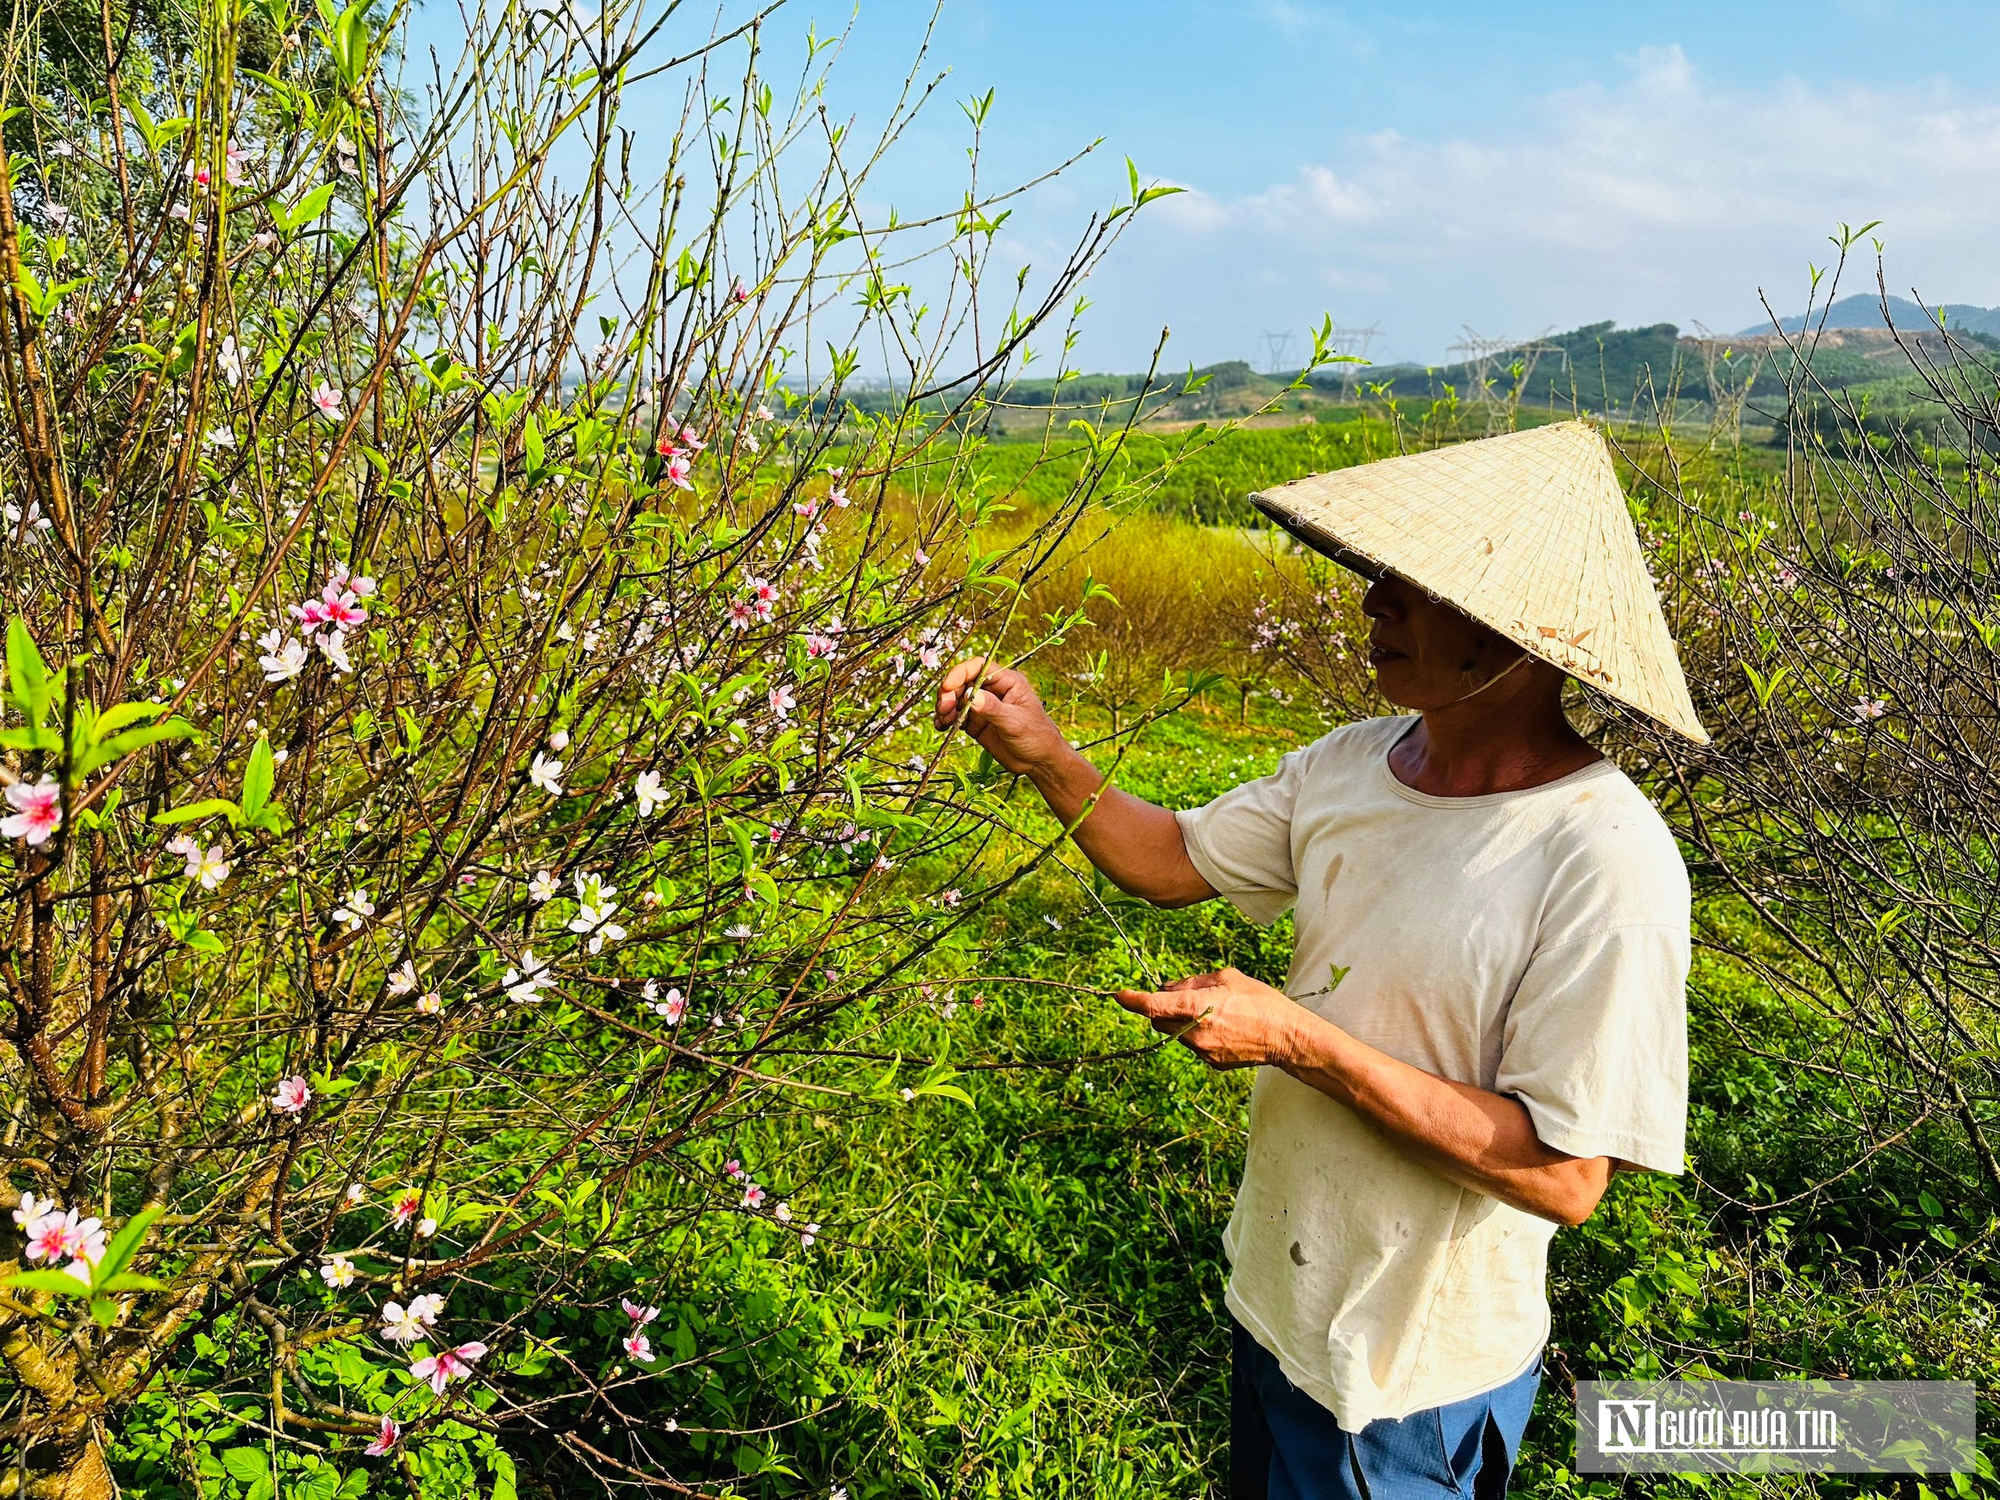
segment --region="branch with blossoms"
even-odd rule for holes
[[[767,1375],[732,1393],[690,1383],[709,1358],[764,1359],[776,1335],[705,1314],[738,1295],[704,1248],[729,1239],[791,1267],[841,1244],[840,1210],[801,1163],[744,1161],[761,1128],[813,1112],[948,1107],[968,1099],[951,1062],[879,1066],[869,1043],[925,1003],[909,979],[948,967],[956,923],[1050,850],[993,844],[998,796],[920,732],[930,673],[953,652],[1033,653],[1020,604],[1097,501],[1103,469],[1001,536],[969,470],[984,401],[1114,242],[1144,195],[1093,218],[1060,268],[995,310],[980,292],[1008,193],[976,192],[940,214],[874,222],[865,185],[913,116],[903,107],[865,148],[824,122],[821,55],[784,95],[763,80],[759,30],[700,37],[632,8],[476,13],[461,66],[409,96],[382,77],[397,42],[360,6],[295,15],[278,5],[274,57],[246,60],[243,16],[205,8],[192,45],[81,99],[30,104],[40,155],[11,158],[15,193],[0,200],[1,468],[12,531],[0,550],[7,647],[0,757],[9,912],[0,951],[13,1208],[20,1269],[0,1310],[0,1357],[16,1386],[8,1494],[92,1493],[163,1427],[200,1410],[211,1449],[254,1397],[271,1442],[219,1460],[289,1486],[320,1460],[465,1477],[534,1454],[562,1489],[640,1473],[695,1491],[736,1478],[733,1455],[656,1443],[659,1432],[787,1433],[820,1398]],[[645,73],[683,102],[647,179],[620,147],[625,88]],[[868,346],[893,350],[901,399],[865,413],[847,394]],[[541,1441],[589,1420],[603,1429],[582,1448]],[[711,82],[725,48],[743,65],[726,89]]]

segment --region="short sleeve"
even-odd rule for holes
[[[1273,775],[1242,784],[1201,807],[1176,813],[1189,859],[1209,885],[1254,923],[1266,926],[1283,914],[1297,894],[1292,842],[1293,817],[1311,746],[1285,755]]]
[[[1688,1074],[1685,993],[1691,947],[1686,924],[1646,924],[1617,927],[1556,945],[1534,955],[1509,1007],[1495,1091],[1521,1099],[1543,1144],[1576,1157],[1609,1156],[1638,1167],[1676,1175],[1684,1169]]]

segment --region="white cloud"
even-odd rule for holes
[[[1916,284],[1930,300],[2000,301],[2000,98],[1957,98],[1944,89],[1879,90],[1775,78],[1757,91],[1716,88],[1677,46],[1649,47],[1622,59],[1623,76],[1530,100],[1485,136],[1423,139],[1387,130],[1329,142],[1284,178],[1202,184],[1157,206],[1118,253],[1108,322],[1166,313],[1187,353],[1201,359],[1247,354],[1263,327],[1301,327],[1326,308],[1343,324],[1381,320],[1401,356],[1436,357],[1464,322],[1491,333],[1522,334],[1604,318],[1740,326],[1759,319],[1758,286],[1785,312],[1803,300],[1807,261],[1826,262],[1835,223],[1883,219],[1893,290]],[[1848,288],[1872,288],[1872,263]]]

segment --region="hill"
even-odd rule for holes
[[[1937,326],[1937,313],[1942,311],[1947,325],[1952,331],[2000,336],[2000,309],[1967,304],[1945,304],[1937,309],[1928,309],[1911,300],[1891,295],[1887,300],[1890,320],[1898,329],[1919,330]],[[1876,295],[1863,293],[1842,298],[1825,311],[1823,325],[1818,315],[1812,316],[1813,325],[1833,329],[1867,329],[1885,331],[1882,300]],[[1802,314],[1780,319],[1776,327],[1786,333],[1797,333],[1807,325],[1807,316]],[[1773,326],[1767,323],[1740,331],[1739,337],[1770,335]]]

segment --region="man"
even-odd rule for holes
[[[1276,772],[1192,811],[1169,812],[1113,787],[1064,739],[1021,673],[972,660],[950,670],[937,697],[939,727],[959,724],[1003,766],[1030,779],[1091,861],[1123,890],[1167,907],[1223,896],[1260,924],[1296,907],[1296,950],[1283,993],[1230,969],[1119,999],[1217,1068],[1256,1067],[1246,1164],[1226,1243],[1235,1334],[1231,1472],[1238,1500],[1503,1495],[1537,1386],[1549,1324],[1545,1252],[1556,1227],[1585,1221],[1616,1170],[1681,1171],[1686,1097],[1684,987],[1689,959],[1689,890],[1678,848],[1654,809],[1564,718],[1564,676],[1576,675],[1696,741],[1701,732],[1602,439],[1584,423],[1568,423],[1306,479],[1255,499],[1301,539],[1369,576],[1370,659],[1381,694],[1410,714],[1348,725],[1283,758]]]

